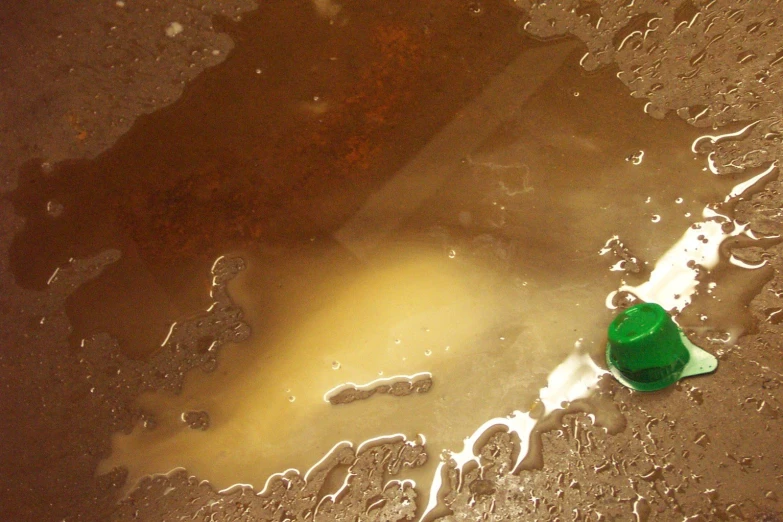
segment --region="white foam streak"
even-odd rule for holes
[[[694,224],[684,234],[657,262],[648,281],[637,286],[623,285],[619,290],[629,292],[646,302],[654,302],[660,304],[664,309],[682,311],[689,303],[698,286],[697,275],[697,265],[711,270],[718,264],[720,244],[727,238],[741,234],[745,230],[745,226],[734,225],[731,232],[725,232],[723,224],[730,221],[724,217],[725,221],[721,222],[715,218]]]
[[[599,378],[607,372],[594,363],[589,355],[574,352],[551,372],[547,380],[547,386],[540,390],[539,396],[547,414],[562,408],[563,403],[587,397],[596,386]],[[516,472],[521,463],[528,454],[531,434],[538,421],[527,412],[516,410],[509,416],[490,419],[475,430],[473,434],[465,439],[461,452],[448,452],[448,457],[454,464],[459,474],[458,488],[461,487],[463,469],[470,461],[480,465],[480,460],[476,452],[476,444],[491,430],[504,427],[510,433],[516,434],[520,442],[520,450],[511,472]],[[442,473],[446,462],[440,462],[436,470],[432,482],[428,504],[419,520],[423,520],[438,504],[438,494],[443,484]]]
[[[586,397],[595,386],[599,377],[607,372],[594,363],[589,355],[585,354],[572,353],[568,358],[555,368],[549,376],[547,386],[540,391],[540,398],[545,408],[545,414],[562,408],[562,402],[569,402]]]
[[[657,262],[648,281],[638,286],[623,285],[619,290],[630,292],[642,300],[648,302],[655,302],[668,310],[682,311],[689,303],[698,286],[697,275],[697,265],[709,270],[717,266],[720,259],[720,247],[725,239],[743,234],[752,239],[756,239],[746,224],[738,224],[708,206],[703,209],[703,221],[691,225],[682,236]],[[741,196],[765,177],[776,170],[778,163],[774,161],[767,169],[752,178],[733,187],[723,202],[725,203]],[[710,138],[713,142],[726,136],[732,136],[745,131],[747,127],[737,133],[720,136],[706,136],[698,139]],[[607,307],[611,309],[611,300],[613,293],[607,297]],[[759,268],[749,265],[744,268]]]

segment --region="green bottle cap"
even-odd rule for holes
[[[653,303],[642,303],[629,308],[620,314],[613,320],[608,329],[608,342],[606,356],[607,364],[614,377],[624,385],[638,391],[655,391],[666,387],[685,377],[713,372],[717,367],[717,358],[691,343],[668,314],[660,305]]]

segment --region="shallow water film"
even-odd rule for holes
[[[783,457],[779,449],[783,283],[779,283],[781,216],[779,176],[783,7],[775,2],[422,2],[282,1],[171,6],[127,0],[69,14],[57,8],[33,18],[9,6],[0,21],[20,36],[4,60],[9,158],[3,200],[4,429],[3,514],[17,520],[779,520]],[[661,303],[692,341],[719,358],[719,370],[652,393],[631,392],[605,371],[606,328],[619,311],[642,301]],[[35,87],[18,53],[33,53],[47,42],[48,26],[60,50],[39,60],[38,77],[59,78],[62,92]],[[134,40],[127,28],[142,19],[148,23]],[[95,56],[89,68],[74,57]]]

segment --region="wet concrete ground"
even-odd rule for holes
[[[156,6],[127,1],[87,11],[4,8],[3,98],[5,163],[3,306],[4,518],[21,520],[174,519],[186,514],[225,520],[307,518],[324,495],[336,490],[348,464],[356,477],[342,500],[316,512],[318,519],[403,519],[422,513],[421,493],[393,477],[406,478],[402,464],[425,466],[424,447],[389,441],[364,453],[338,452],[305,483],[296,475],[273,483],[261,497],[244,488],[220,495],[198,479],[213,480],[218,488],[231,484],[231,465],[212,471],[205,467],[147,481],[120,505],[116,503],[135,483],[134,460],[98,467],[110,454],[113,432],[166,428],[164,416],[139,407],[139,394],[155,390],[180,391],[185,377],[210,381],[244,363],[239,348],[301,313],[280,314],[280,304],[319,297],[297,288],[315,262],[346,274],[392,231],[392,244],[436,245],[443,261],[470,252],[475,262],[513,278],[545,281],[543,266],[570,282],[574,271],[597,283],[586,299],[600,303],[617,284],[595,244],[570,231],[563,212],[570,207],[603,240],[612,235],[595,213],[591,185],[607,185],[605,173],[621,171],[620,181],[644,171],[645,182],[624,187],[625,205],[604,222],[622,221],[622,239],[652,264],[707,202],[720,201],[732,186],[773,164],[780,152],[779,6],[681,3],[611,7],[451,2],[382,5],[273,2],[233,19],[208,20],[213,7]],[[449,469],[438,515],[447,519],[586,520],[777,519],[780,484],[780,316],[779,246],[772,240],[724,243],[724,263],[710,274],[721,304],[703,291],[680,319],[699,342],[722,359],[718,373],[654,394],[631,393],[607,379],[592,402],[573,404],[568,416],[542,427],[524,471],[508,473],[515,442],[507,435],[495,433],[481,450],[482,466],[460,479]],[[445,189],[419,185],[398,207],[418,201],[414,211],[357,223],[374,201],[421,154],[425,165],[456,164]],[[778,181],[767,180],[724,209],[761,236],[780,234]],[[477,121],[433,157],[426,148],[465,113]],[[761,122],[736,138],[690,153],[689,145],[699,134],[737,131],[756,119]],[[236,285],[248,276],[287,287],[253,302]],[[519,75],[519,95],[490,88],[520,61],[535,73]],[[599,330],[612,314],[604,309],[586,317],[593,352],[600,361]],[[513,208],[521,199],[503,199],[501,188],[555,211],[557,218]],[[195,409],[185,422],[207,437],[221,426]],[[742,273],[726,261],[731,254],[752,265],[766,260],[766,267]],[[249,477],[237,471],[236,483],[251,479],[258,492],[267,468],[259,464]],[[546,207],[582,182],[581,199]],[[667,204],[648,211],[642,197],[649,188]],[[592,254],[575,267],[558,249]],[[532,398],[520,394],[507,407],[526,408]],[[648,151],[640,166],[632,165],[636,150]],[[704,177],[689,181],[676,167]],[[540,42],[568,33],[578,39]],[[132,37],[120,36],[136,26],[146,27]],[[545,52],[546,64],[527,58]],[[248,295],[264,294],[258,282]]]

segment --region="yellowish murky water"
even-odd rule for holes
[[[432,461],[417,476],[422,481],[434,468],[442,449],[460,450],[462,441],[487,419],[530,408],[550,371],[580,343],[601,358],[605,327],[613,315],[605,306],[606,295],[622,285],[644,282],[656,259],[698,218],[706,202],[720,200],[734,181],[715,179],[689,149],[696,132],[677,120],[657,121],[643,115],[640,104],[627,97],[609,71],[584,78],[568,44],[543,49],[551,65],[545,77],[533,70],[525,84],[524,71],[541,60],[540,49],[523,54],[399,171],[336,231],[293,246],[268,243],[241,252],[249,267],[228,287],[254,329],[250,341],[224,349],[217,372],[190,374],[182,395],[148,394],[139,405],[156,416],[159,426],[114,437],[114,450],[101,469],[123,464],[129,468],[131,486],[141,476],[182,466],[220,488],[246,482],[260,489],[271,474],[293,467],[305,471],[341,440],[358,442],[395,433],[426,438]],[[380,395],[345,405],[328,404],[324,394],[339,385],[424,373],[433,376],[430,392],[399,397]],[[638,275],[609,270],[619,259],[598,253],[613,235],[618,235],[637,257],[648,263]],[[208,411],[211,423],[206,431],[190,429],[180,418],[188,410]]]

